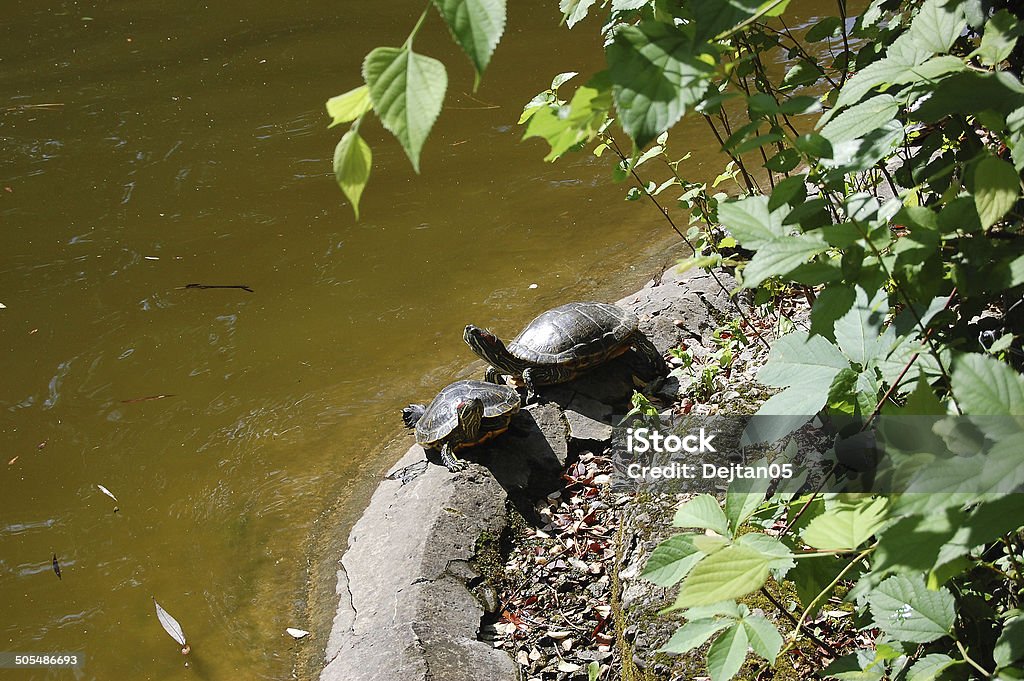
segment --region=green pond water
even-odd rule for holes
[[[672,236],[656,211],[623,201],[625,187],[611,185],[609,163],[581,153],[547,165],[542,141],[520,142],[519,111],[561,69],[593,73],[602,63],[593,20],[570,32],[559,26],[557,3],[511,3],[509,29],[478,92],[472,93],[472,71],[435,16],[417,40],[417,50],[446,61],[451,76],[445,108],[422,157],[423,176],[415,176],[398,145],[375,122],[363,126],[376,164],[357,224],[334,182],[329,160],[341,130],[328,130],[323,100],[357,85],[361,59],[374,45],[400,45],[422,10],[423,2],[162,3],[138,0],[103,2],[7,2],[0,34],[0,453],[0,652],[76,652],[85,658],[78,670],[1,670],[3,679],[307,679],[316,673],[333,607],[334,570],[348,527],[410,436],[399,433],[398,409],[410,400],[425,401],[474,359],[460,338],[468,321],[510,335],[541,310],[576,298],[615,299],[635,288],[665,261]],[[686,169],[689,177],[714,177],[722,163],[701,123],[675,133],[695,152]],[[184,659],[156,620],[153,597],[181,623],[194,652]],[[311,638],[296,643],[285,632],[286,626],[312,630]],[[184,289],[188,283],[247,286],[252,289]]]

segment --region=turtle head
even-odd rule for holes
[[[458,422],[460,428],[466,441],[471,442],[475,441],[478,437],[484,412],[484,402],[479,398],[472,398],[461,402],[456,407]]]
[[[496,335],[485,329],[470,324],[465,327],[464,340],[474,353],[491,365],[507,373],[514,373],[513,367],[517,364],[515,358],[510,354],[505,345]]]

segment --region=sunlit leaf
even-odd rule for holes
[[[707,653],[707,667],[712,681],[726,681],[734,676],[740,669],[746,657],[748,645],[747,630],[737,623],[713,642]]]
[[[707,494],[701,494],[683,503],[675,513],[673,525],[677,527],[686,527],[704,529],[710,529],[722,536],[729,536],[728,522],[725,514],[716,498]]]
[[[980,57],[983,64],[994,66],[1006,59],[1012,52],[1018,39],[1024,31],[1024,25],[1013,15],[1005,9],[1001,9],[986,22],[980,45],[974,54]]]
[[[370,100],[369,88],[364,85],[340,95],[330,98],[326,103],[327,114],[333,119],[329,127],[333,127],[339,124],[352,121],[372,109],[372,104]]]
[[[401,143],[415,170],[419,172],[420,154],[424,143],[441,109],[447,85],[447,75],[444,65],[438,60],[414,53],[410,48],[378,47],[369,53],[363,63],[363,75],[369,87],[371,101],[382,123]]]
[[[702,619],[692,620],[677,629],[660,651],[679,654],[683,654],[703,645],[717,632],[733,624],[732,620],[721,618],[723,619]]]
[[[694,544],[691,536],[680,534],[672,537],[660,543],[652,552],[641,575],[645,579],[664,587],[672,586],[686,576],[692,568],[704,555]]]
[[[955,617],[955,603],[952,595],[944,588],[934,591],[927,589],[922,576],[893,575],[880,584],[867,597],[875,626],[899,640],[915,643],[927,643],[946,636],[952,628]]]
[[[848,502],[842,502],[813,519],[803,531],[801,535],[802,540],[813,547],[824,550],[854,550],[870,538],[887,520],[887,499],[880,497]]]
[[[333,165],[336,180],[344,193],[352,205],[356,219],[359,219],[359,202],[370,175],[372,164],[372,153],[370,148],[354,129],[348,131],[339,142],[335,151]]]
[[[484,72],[495,49],[503,34],[506,23],[506,0],[432,0],[444,19],[454,39],[467,55],[473,64],[478,78]]]
[[[684,581],[674,607],[681,608],[714,604],[720,601],[737,599],[759,589],[767,579],[772,558],[746,546],[730,545],[701,560],[691,571]]]
[[[1015,204],[1020,194],[1020,176],[1013,165],[997,157],[988,155],[978,163],[974,178],[974,198],[982,228],[987,229],[1000,220]]]
[[[165,632],[181,646],[187,646],[186,638],[181,626],[176,619],[169,614],[154,598],[153,601],[159,621]]]
[[[575,26],[578,22],[583,20],[587,15],[591,6],[594,4],[595,0],[560,0],[559,4],[559,8],[563,15],[565,22],[570,29]]]

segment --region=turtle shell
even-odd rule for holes
[[[510,353],[520,359],[536,365],[563,365],[581,369],[599,364],[626,351],[638,329],[639,321],[636,315],[614,305],[596,302],[574,302],[546,311],[533,320],[507,347]]]
[[[513,388],[477,380],[461,380],[448,385],[438,393],[428,406],[416,424],[415,430],[416,442],[425,447],[443,442],[458,426],[457,407],[461,402],[477,397],[484,403],[484,413],[479,442],[463,443],[463,447],[476,444],[492,436],[495,430],[507,426],[508,419],[520,409],[520,399],[518,394]]]

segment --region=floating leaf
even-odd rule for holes
[[[158,619],[161,625],[168,635],[184,648],[187,647],[186,637],[178,621],[173,617],[157,602],[153,599]]]
[[[289,635],[296,639],[301,639],[309,635],[311,633],[302,629],[292,628],[287,628],[286,631]]]
[[[97,484],[96,487],[104,494],[116,502],[118,501],[115,495],[107,488],[101,484]]]

